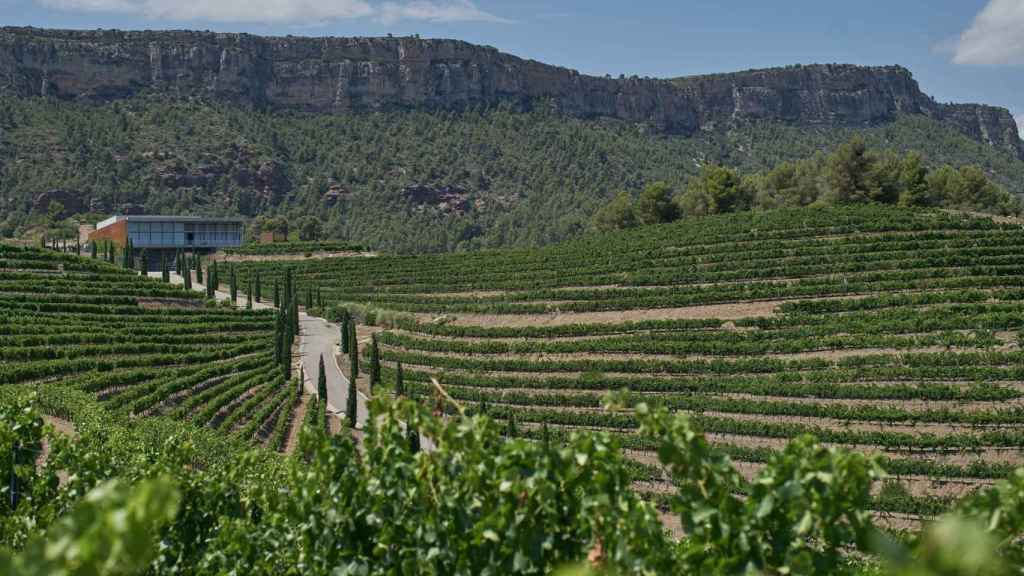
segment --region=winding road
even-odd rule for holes
[[[327,406],[328,412],[341,417],[347,404],[349,381],[337,364],[336,357],[340,343],[340,327],[321,318],[309,315],[300,311],[299,353],[305,377],[304,387],[311,395],[316,393],[320,356],[323,355],[327,382]],[[357,428],[361,428],[365,423],[368,414],[367,397],[359,390],[357,396]],[[218,301],[230,300],[230,293],[217,290],[214,295]],[[171,273],[171,284],[183,284],[183,277],[176,273]],[[192,282],[193,291],[206,292],[206,287],[202,283]],[[273,309],[272,305],[254,302],[253,309]],[[246,296],[239,290],[239,305],[244,306]],[[161,272],[148,272],[149,277],[161,278]]]

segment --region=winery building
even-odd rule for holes
[[[108,241],[123,247],[130,241],[136,255],[146,251],[147,268],[152,269],[159,264],[162,254],[173,264],[174,255],[178,250],[195,253],[209,253],[221,248],[241,246],[244,238],[244,220],[240,218],[211,218],[187,216],[150,216],[118,215],[99,222],[89,237],[90,241]]]

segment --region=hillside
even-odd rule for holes
[[[874,509],[916,518],[942,512],[954,499],[1009,475],[1021,462],[1017,449],[1024,437],[1021,410],[1022,255],[1024,236],[1021,226],[939,211],[849,207],[715,216],[583,239],[543,249],[413,257],[342,258],[303,263],[244,263],[238,268],[242,282],[258,268],[266,287],[286,269],[294,273],[300,295],[309,287],[338,315],[345,309],[383,330],[377,334],[384,384],[394,381],[397,363],[403,363],[405,384],[418,394],[432,394],[429,377],[437,377],[454,398],[501,421],[515,420],[516,434],[537,439],[542,423],[557,437],[579,428],[611,431],[641,466],[640,474],[657,494],[661,473],[645,466],[655,460],[654,446],[635,434],[639,421],[630,409],[614,412],[601,409],[603,393],[627,388],[631,404],[643,401],[687,414],[750,476],[795,435],[811,434],[829,444],[878,455],[898,481],[876,487]]]
[[[296,382],[286,383],[274,354],[275,315],[269,312],[206,308],[198,293],[145,278],[102,261],[34,249],[0,246],[0,384],[25,387],[45,383],[59,395],[47,401],[58,404],[63,394],[94,396],[105,409],[121,418],[161,417],[163,427],[169,418],[182,431],[181,421],[211,428],[234,443],[232,449],[254,444],[283,450],[291,430],[292,415],[299,397]]]
[[[0,98],[0,235],[12,235],[45,215],[50,201],[62,202],[66,214],[142,210],[148,213],[287,215],[294,221],[309,213],[323,219],[326,236],[376,249],[409,252],[543,245],[577,236],[585,230],[592,214],[621,189],[637,193],[645,184],[661,179],[679,189],[708,162],[722,162],[747,172],[767,170],[780,161],[805,158],[838,145],[860,133],[874,149],[920,150],[929,164],[976,164],[1011,191],[1024,192],[1024,163],[924,116],[900,116],[895,122],[868,128],[817,127],[760,122],[690,137],[646,134],[624,121],[575,119],[548,112],[501,109],[457,113],[407,112],[326,115],[249,111],[228,105],[165,102],[138,98],[104,106],[52,102],[38,99]]]
[[[1009,111],[984,105],[938,103],[922,91],[908,70],[897,66],[810,65],[671,79],[593,77],[459,41],[409,38],[277,38],[197,32],[70,31],[4,27],[0,31],[0,236],[17,235],[43,220],[52,200],[64,205],[64,214],[125,212],[317,216],[329,238],[389,251],[428,252],[547,244],[580,236],[595,211],[622,189],[635,194],[648,183],[662,179],[678,189],[706,163],[724,163],[750,172],[829,150],[859,133],[875,148],[920,151],[928,164],[980,165],[988,175],[1015,193],[1024,193],[1024,149]]]

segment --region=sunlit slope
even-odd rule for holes
[[[30,386],[44,382],[93,392],[106,408],[139,417],[161,415],[215,428],[224,434],[276,448],[283,448],[297,397],[297,386],[286,385],[279,365],[274,360],[274,313],[206,307],[198,294],[99,261],[54,252],[0,245],[0,385]]]
[[[415,257],[344,258],[308,263],[247,264],[243,277],[258,265],[267,292],[286,265],[296,271],[300,288],[317,286],[324,302],[411,314],[373,314],[387,329],[379,334],[386,384],[394,378],[393,366],[400,361],[414,390],[426,396],[428,378],[437,375],[452,396],[499,419],[515,419],[515,434],[536,436],[544,422],[553,435],[576,428],[600,428],[618,432],[641,464],[652,460],[633,431],[638,424],[630,410],[612,412],[601,408],[604,392],[628,388],[631,402],[661,403],[692,414],[715,442],[753,470],[791,437],[808,432],[829,443],[883,455],[885,467],[902,481],[879,492],[878,509],[928,514],[944,506],[945,499],[1002,476],[1022,460],[1019,447],[1024,443],[1024,357],[1019,346],[1024,314],[1024,230],[1020,225],[950,213],[865,206],[739,214],[699,219],[579,240],[545,249]],[[658,471],[640,466],[639,475],[658,481]]]

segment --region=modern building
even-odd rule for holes
[[[89,237],[90,241],[108,241],[123,247],[130,241],[134,251],[138,254],[145,250],[147,258],[147,268],[159,267],[162,254],[173,265],[173,255],[178,251],[198,253],[208,253],[218,249],[242,245],[244,237],[244,220],[240,218],[212,218],[185,216],[149,216],[118,215],[99,222]]]

